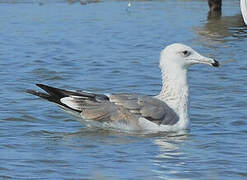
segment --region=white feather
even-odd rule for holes
[[[62,103],[73,109],[80,110],[81,110],[81,108],[78,104],[78,103],[75,102],[73,97],[63,97],[65,98],[61,98],[60,101]]]

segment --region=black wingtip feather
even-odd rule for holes
[[[27,93],[37,96],[41,98],[57,104],[60,105],[65,108],[70,109],[72,110],[80,113],[81,111],[74,109],[62,103],[61,104],[60,98],[59,98],[56,96],[51,95],[46,93],[44,93],[37,91],[31,90],[27,89],[29,90],[26,90],[26,94]],[[45,87],[47,86],[45,85],[44,85]]]
[[[51,95],[37,91],[32,90],[28,89],[27,91],[26,89],[26,93],[28,93],[39,97],[52,102],[58,103],[58,99],[51,96]]]
[[[48,94],[57,98],[60,99],[67,96],[64,92],[64,90],[52,87],[47,85],[41,84],[36,84],[36,85],[48,93]]]
[[[27,93],[38,96],[44,98],[42,97],[46,98],[50,96],[49,95],[45,93],[41,93],[41,92],[28,89],[27,88],[26,93]]]

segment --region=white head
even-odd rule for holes
[[[166,47],[164,50],[162,50],[160,58],[160,65],[161,69],[167,68],[176,69],[176,70],[180,69],[187,70],[191,65],[196,64],[207,64],[215,67],[219,67],[220,66],[218,62],[219,61],[213,60],[215,59],[205,57],[201,55],[194,50],[188,46],[182,44],[176,43]]]

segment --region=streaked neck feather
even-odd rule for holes
[[[189,124],[188,110],[189,100],[189,91],[187,81],[187,69],[180,69],[166,68],[162,70],[162,89],[160,93],[157,97],[159,99],[163,101],[169,106],[178,114],[179,118],[179,122],[178,122],[182,129],[184,129],[188,128]]]

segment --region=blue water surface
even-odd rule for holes
[[[225,0],[221,17],[209,17],[207,2],[202,0],[131,1],[130,8],[127,1],[112,1],[73,3],[54,1],[5,1],[0,4],[0,100],[0,179],[137,179],[247,179],[247,173],[247,120],[247,58],[247,29],[242,20],[238,1]],[[88,128],[60,110],[57,106],[25,93],[25,89],[36,89],[35,83],[43,83],[66,89],[81,89],[89,91],[105,93],[110,92],[132,92],[148,94],[158,94],[161,87],[159,64],[159,53],[167,45],[176,42],[185,43],[204,55],[215,58],[221,62],[231,60],[218,69],[202,65],[192,67],[189,74],[191,101],[190,105],[191,131],[183,135],[162,133],[158,134],[138,135]]]

